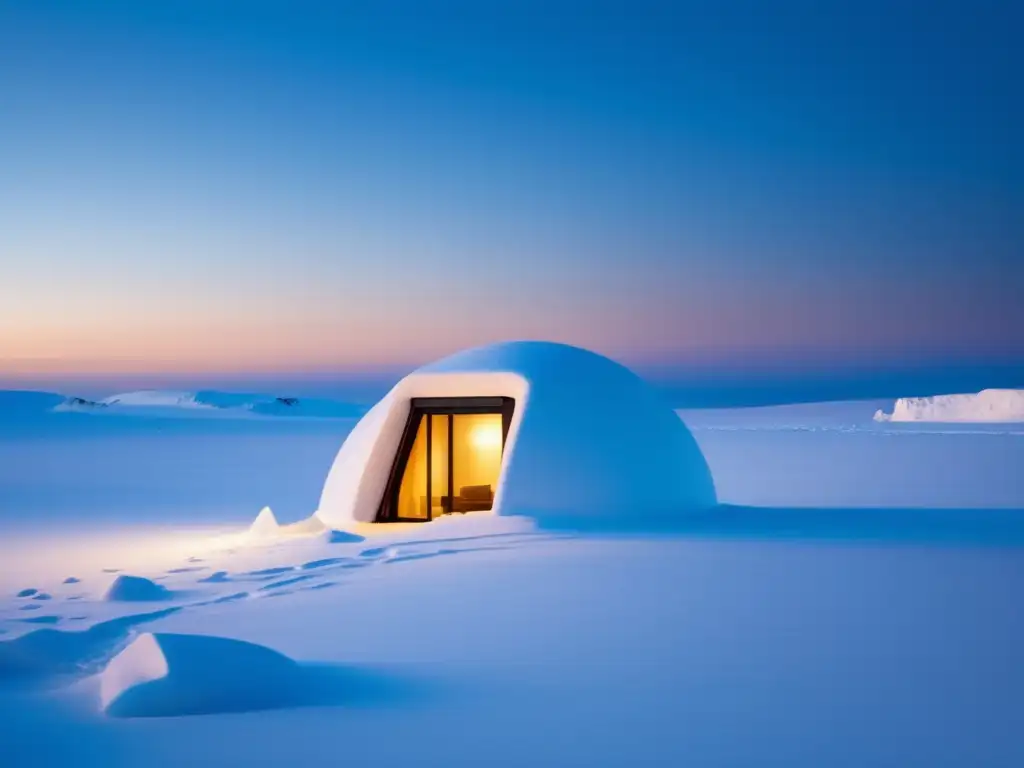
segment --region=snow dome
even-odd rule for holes
[[[317,514],[326,525],[342,529],[354,523],[431,520],[445,514],[474,513],[529,516],[541,523],[662,523],[688,511],[706,509],[717,502],[706,460],[685,424],[653,390],[632,372],[607,358],[579,348],[555,343],[522,341],[497,344],[464,351],[424,367],[407,376],[361,419],[341,447],[325,484]]]

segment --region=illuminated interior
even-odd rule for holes
[[[505,403],[498,399],[488,399],[486,404],[472,405],[481,399],[461,399],[472,404],[447,409],[435,402],[429,407],[413,407],[404,444],[396,462],[396,469],[377,520],[426,521],[447,514],[491,510],[497,492],[508,420],[511,415],[511,401]]]
[[[407,519],[430,519],[425,504],[427,492],[427,419],[423,419],[420,423],[401,484],[398,501],[398,516]]]
[[[432,499],[431,518],[445,513],[445,501],[448,495],[448,474],[449,454],[448,415],[433,414],[428,417],[432,421],[431,458],[431,493]],[[424,488],[423,494],[425,499],[426,492]]]
[[[453,439],[454,451],[453,484],[456,494],[452,500],[452,512],[461,512],[491,509],[500,471],[502,454],[502,422],[500,414],[453,414]]]

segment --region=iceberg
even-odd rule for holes
[[[955,394],[896,399],[892,413],[886,413],[879,409],[875,414],[874,421],[882,422],[993,423],[1024,422],[1024,390],[1012,389],[989,389],[973,394]]]

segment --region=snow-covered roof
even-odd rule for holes
[[[590,521],[656,521],[717,503],[713,483],[705,459],[685,424],[651,387],[626,368],[602,356],[576,347],[547,342],[522,341],[497,344],[467,350],[423,367],[400,381],[353,429],[337,455],[322,492],[318,515],[329,526],[343,528],[353,523],[372,521],[376,515],[410,410],[412,397],[512,397],[515,402],[492,512],[499,515],[527,515],[541,522],[586,524]]]

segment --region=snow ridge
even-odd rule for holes
[[[51,409],[57,412],[121,413],[141,415],[246,416],[295,416],[321,418],[353,418],[362,415],[364,409],[357,405],[331,400],[214,391],[142,390],[113,395],[96,401],[77,397],[68,397]]]

